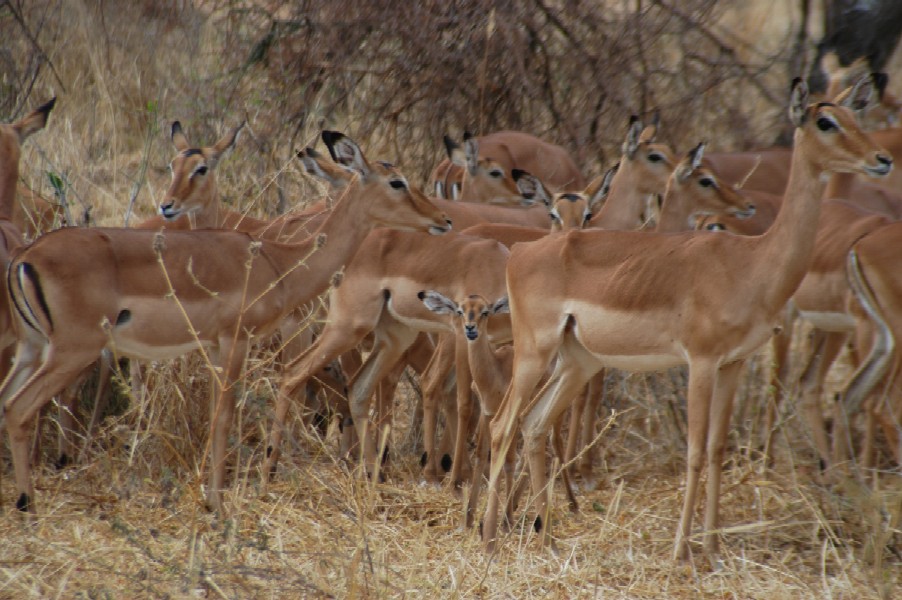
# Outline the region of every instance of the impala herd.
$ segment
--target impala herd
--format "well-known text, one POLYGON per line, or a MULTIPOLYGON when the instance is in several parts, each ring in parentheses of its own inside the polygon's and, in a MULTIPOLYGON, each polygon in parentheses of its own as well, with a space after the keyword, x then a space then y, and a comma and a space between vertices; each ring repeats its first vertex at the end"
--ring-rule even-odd
POLYGON ((551 488, 546 446, 550 435, 571 509, 579 508, 572 476, 592 485, 591 445, 605 367, 638 372, 689 366, 687 486, 675 537, 674 558, 689 559, 692 524, 703 467, 708 464, 703 551, 717 557, 721 472, 736 391, 744 361, 773 338, 775 398, 768 403, 763 452, 768 460, 781 397, 799 391, 799 405, 826 473, 842 471, 855 448, 850 420, 865 409, 863 464, 872 468, 876 435, 882 430, 897 465, 902 465, 902 400, 891 385, 902 364, 894 343, 902 336, 902 276, 898 267, 902 189, 884 183, 902 146, 902 128, 864 133, 855 118, 869 107, 878 77, 869 75, 828 102, 809 103, 807 86, 795 80, 787 112, 795 128, 793 148, 708 156, 703 142, 681 158, 656 140, 658 122, 631 118, 617 166, 588 184, 565 149, 517 131, 445 141, 448 157, 432 173, 433 197, 427 197, 393 165, 369 159, 355 142, 337 131, 322 132, 329 158, 308 147, 296 154, 308 175, 325 182, 335 200, 265 221, 231 210, 218 200, 216 166, 239 138, 243 123, 209 147, 193 146, 177 121, 172 126, 171 183, 157 215, 133 228, 63 227, 37 236, 53 222, 52 205, 22 209, 23 199, 41 198, 18 185, 20 144, 46 124, 53 100, 14 123, 0 125, 0 231, 6 271, 0 318, 2 424, 8 435, 20 511, 35 511, 30 441, 42 409, 102 357, 167 360, 196 350, 204 354, 214 389, 207 505, 223 512, 230 432, 254 344, 280 334, 283 372, 262 467, 261 489, 276 475, 289 407, 307 401, 309 385, 329 381, 327 406, 307 404, 305 413, 336 413, 342 420, 341 452, 357 455, 366 477, 379 474, 399 376, 409 367, 421 377, 424 480, 432 484, 447 479, 453 489, 469 482, 461 524, 472 527, 484 484, 489 483, 481 534, 488 552, 498 544, 502 478, 508 496, 502 524, 509 528, 528 473, 529 503, 542 544, 551 543, 551 488), (834 404, 832 431, 826 427, 821 397, 828 367, 854 336, 856 374, 834 404), (811 356, 797 384, 789 380, 788 358, 792 324, 803 319, 814 327, 811 356), (569 434, 564 444, 562 422, 569 407, 569 434), (652 205, 656 230, 644 231, 652 205), (439 413, 444 413, 445 435, 438 440, 439 413), (474 462, 467 453, 472 435, 477 442, 474 462))

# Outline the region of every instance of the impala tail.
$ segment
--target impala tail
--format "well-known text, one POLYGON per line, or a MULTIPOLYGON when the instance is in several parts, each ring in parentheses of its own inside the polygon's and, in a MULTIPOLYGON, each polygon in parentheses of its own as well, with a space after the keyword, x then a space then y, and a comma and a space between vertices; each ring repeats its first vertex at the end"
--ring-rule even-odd
POLYGON ((37 272, 31 263, 13 261, 8 271, 8 287, 11 300, 18 314, 28 326, 47 337, 53 332, 53 324, 48 305, 37 272))
POLYGON ((893 359, 896 343, 879 302, 876 297, 859 260, 857 252, 854 248, 847 256, 847 273, 850 286, 856 298, 875 326, 875 336, 869 353, 853 375, 842 395, 841 400, 848 414, 853 414, 859 411, 862 402, 887 372, 893 359))

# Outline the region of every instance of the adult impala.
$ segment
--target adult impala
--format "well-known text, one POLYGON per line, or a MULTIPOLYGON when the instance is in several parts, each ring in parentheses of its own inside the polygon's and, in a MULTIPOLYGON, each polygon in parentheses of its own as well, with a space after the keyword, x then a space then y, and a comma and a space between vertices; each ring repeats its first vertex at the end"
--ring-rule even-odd
POLYGON ((708 472, 704 551, 716 556, 720 483, 725 440, 742 362, 772 335, 783 308, 809 267, 824 185, 825 171, 850 171, 886 176, 893 160, 861 131, 849 107, 863 105, 873 89, 869 79, 860 83, 842 106, 825 103, 807 106, 807 86, 798 78, 793 85, 788 114, 796 128, 791 172, 782 209, 774 225, 761 237, 743 237, 694 232, 668 234, 580 231, 514 247, 507 271, 515 354, 513 380, 501 409, 492 424, 491 473, 483 534, 488 551, 494 548, 497 534, 498 479, 518 423, 522 429, 537 513, 535 524, 545 543, 549 533, 545 443, 550 427, 590 377, 604 365, 632 371, 658 370, 682 364, 689 365, 687 487, 675 541, 675 558, 689 558, 689 538, 701 471, 707 454, 708 472), (560 358, 553 377, 534 397, 536 385, 554 355, 560 358))
POLYGON ((444 234, 451 227, 446 218, 393 167, 369 163, 357 145, 341 133, 324 131, 323 139, 358 175, 314 237, 293 245, 257 240, 244 233, 214 230, 157 232, 126 229, 64 229, 46 235, 14 257, 8 271, 18 340, 15 365, 0 389, 16 475, 19 510, 32 510, 33 487, 28 456, 29 425, 42 406, 108 347, 120 355, 146 359, 170 358, 200 348, 210 360, 214 378, 219 384, 218 402, 211 427, 212 455, 208 505, 219 510, 225 475, 226 447, 236 400, 236 386, 251 338, 268 335, 276 329, 283 317, 327 289, 334 273, 349 260, 368 233, 379 225, 444 234))

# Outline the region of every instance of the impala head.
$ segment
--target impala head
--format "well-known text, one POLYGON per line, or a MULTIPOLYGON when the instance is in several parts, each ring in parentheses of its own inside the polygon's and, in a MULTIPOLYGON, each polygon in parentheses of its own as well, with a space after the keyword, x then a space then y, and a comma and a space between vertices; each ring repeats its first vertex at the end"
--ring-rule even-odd
POLYGON ((594 214, 603 203, 610 188, 610 182, 616 169, 612 169, 592 182, 583 193, 575 192, 565 192, 552 195, 538 178, 520 169, 515 169, 511 172, 521 194, 532 203, 541 202, 548 208, 551 221, 551 232, 585 228, 594 214))
POLYGON ((360 194, 365 200, 366 218, 376 226, 384 226, 396 229, 415 231, 427 231, 433 234, 443 234, 451 230, 451 221, 418 188, 411 186, 402 173, 391 164, 382 162, 370 163, 356 143, 342 133, 331 131, 323 131, 322 137, 335 163, 350 171, 359 178, 360 194))
POLYGON ((211 147, 192 147, 185 135, 179 121, 174 121, 171 128, 171 139, 178 153, 169 164, 171 175, 171 183, 159 208, 159 214, 168 220, 174 220, 183 215, 217 208, 218 198, 214 170, 222 156, 235 145, 244 122, 226 134, 211 147))
POLYGON ((497 161, 489 157, 480 157, 478 140, 467 131, 464 135, 463 148, 448 136, 443 137, 450 162, 462 169, 462 178, 459 184, 451 183, 452 198, 457 200, 503 204, 520 204, 522 197, 511 174, 497 161))
POLYGON ((690 151, 676 167, 668 183, 665 202, 678 196, 684 203, 691 204, 693 216, 712 214, 728 214, 741 218, 747 218, 755 214, 755 205, 731 186, 723 183, 704 159, 705 142, 702 142, 690 151))
POLYGON ((658 113, 655 113, 652 123, 644 127, 638 116, 634 115, 630 117, 627 135, 622 146, 622 155, 618 172, 618 179, 631 188, 643 195, 662 193, 677 162, 675 156, 668 146, 655 142, 659 124, 658 113))
POLYGON ((47 102, 19 120, 8 124, 0 124, 0 204, 11 208, 19 173, 19 165, 21 150, 21 145, 29 136, 45 127, 50 112, 55 105, 56 97, 47 102))
POLYGON ((449 314, 454 315, 468 340, 473 341, 477 340, 479 336, 485 334, 488 320, 491 315, 510 312, 507 295, 491 303, 480 295, 471 295, 463 300, 459 304, 436 291, 422 291, 418 293, 418 297, 429 310, 437 314, 449 314))
POLYGON ((856 112, 864 111, 875 98, 873 77, 869 76, 862 79, 854 86, 839 94, 832 103, 808 104, 808 88, 799 77, 793 83, 789 109, 790 118, 795 127, 795 145, 797 149, 804 148, 805 158, 815 168, 821 171, 859 173, 874 177, 886 176, 891 171, 893 163, 892 155, 872 141, 862 130, 856 120, 856 112))

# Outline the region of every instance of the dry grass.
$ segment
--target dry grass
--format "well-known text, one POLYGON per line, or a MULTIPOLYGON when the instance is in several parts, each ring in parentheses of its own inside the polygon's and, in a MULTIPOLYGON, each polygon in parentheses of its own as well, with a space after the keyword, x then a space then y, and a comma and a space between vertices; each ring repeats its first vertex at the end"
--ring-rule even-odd
MULTIPOLYGON (((247 386, 234 437, 233 485, 226 498, 229 514, 219 520, 203 510, 201 486, 207 457, 207 369, 195 356, 148 369, 149 396, 133 400, 121 415, 110 418, 77 467, 59 473, 51 468, 54 428, 44 428, 42 461, 36 468, 38 517, 27 519, 15 512, 9 458, 3 457, 0 486, 0 598, 105 597, 406 597, 843 598, 889 597, 900 587, 900 514, 902 498, 898 474, 885 473, 871 486, 853 478, 837 486, 819 484, 815 457, 792 408, 787 409, 775 469, 764 471, 754 458, 757 416, 765 395, 766 358, 755 362, 744 387, 723 484, 723 569, 713 571, 701 557, 691 565, 675 565, 669 557, 681 497, 685 449, 678 422, 681 387, 631 376, 617 387, 619 416, 603 437, 602 488, 581 495, 582 512, 570 515, 559 491, 555 503, 557 555, 536 550, 529 527, 517 523, 497 556, 484 557, 475 531, 460 531, 461 503, 447 490, 420 486, 417 444, 406 436, 415 393, 408 386, 401 389, 388 484, 372 484, 353 476, 337 456, 333 435, 321 442, 295 422, 277 478, 266 498, 259 497, 257 469, 278 375, 264 368, 247 386)), ((249 3, 246 21, 234 16, 238 3, 140 2, 125 10, 49 1, 10 4, 18 9, 53 67, 39 61, 20 26, 0 7, 0 31, 9 42, 9 56, 26 56, 0 81, 0 106, 12 115, 56 93, 60 98, 47 130, 27 142, 22 178, 50 195, 44 171, 58 173, 68 181, 74 212, 89 204, 98 223, 119 225, 133 192, 138 216, 151 214, 168 183, 166 165, 172 153, 165 134, 172 119, 181 119, 192 141, 206 144, 247 115, 247 133, 218 171, 224 200, 260 215, 313 197, 291 158, 293 148, 315 140, 327 93, 316 91, 307 120, 276 112, 284 92, 272 86, 272 72, 240 72, 239 68, 261 10, 275 3, 249 3)), ((399 135, 352 112, 375 100, 366 89, 330 116, 329 127, 372 133, 360 143, 397 159, 399 135)), ((761 111, 744 113, 734 143, 762 144, 772 139, 775 108, 762 101, 761 111)), ((754 40, 753 23, 776 49, 787 28, 774 28, 761 1, 751 20, 729 11, 716 32, 742 22, 747 40, 754 40)), ((679 129, 693 140, 738 129, 721 116, 693 115, 679 129)), ((595 143, 611 152, 621 136, 626 112, 608 111, 595 143)), ((699 106, 715 110, 720 92, 734 101, 749 91, 739 85, 715 87, 699 99, 699 106)), ((416 173, 426 172, 440 142, 423 137, 420 148, 434 148, 404 165, 416 173)), ((762 79, 782 93, 780 65, 762 79)))

